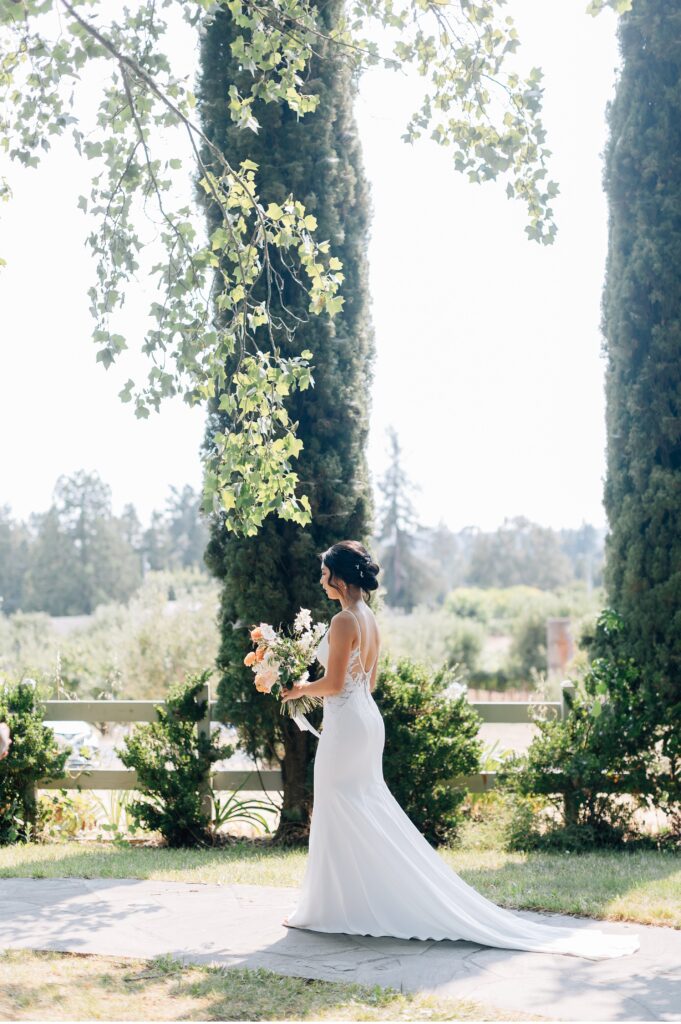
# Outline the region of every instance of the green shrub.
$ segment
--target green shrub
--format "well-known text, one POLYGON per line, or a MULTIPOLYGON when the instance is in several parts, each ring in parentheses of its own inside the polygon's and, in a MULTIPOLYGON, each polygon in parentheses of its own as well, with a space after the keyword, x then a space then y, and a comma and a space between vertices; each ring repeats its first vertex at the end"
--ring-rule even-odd
POLYGON ((464 790, 451 788, 451 779, 477 772, 482 745, 477 735, 481 719, 463 696, 453 698, 443 691, 457 679, 450 669, 440 669, 434 673, 406 657, 393 664, 383 664, 379 671, 375 696, 385 723, 386 737, 383 761, 384 777, 390 790, 413 822, 432 844, 437 845, 452 841, 462 818, 460 808, 466 794, 464 790))
POLYGON ((653 848, 656 844, 651 837, 644 836, 637 830, 632 821, 633 810, 625 805, 610 804, 607 815, 589 821, 580 821, 572 824, 556 823, 549 813, 549 804, 546 798, 513 794, 511 798, 509 817, 502 831, 502 843, 507 850, 563 852, 577 853, 588 852, 598 849, 615 849, 649 847, 653 848))
POLYGON ((503 669, 498 669, 493 671, 478 669, 468 675, 467 683, 470 687, 495 691, 502 691, 512 688, 517 687, 519 681, 516 676, 503 669))
POLYGON ((0 689, 0 720, 8 724, 13 739, 9 754, 0 764, 0 846, 20 840, 25 841, 35 838, 37 813, 36 784, 42 779, 56 779, 62 777, 70 750, 60 751, 53 732, 43 721, 43 708, 39 700, 33 681, 26 680, 13 684, 4 684, 0 689))
POLYGON ((461 587, 453 590, 446 596, 444 604, 447 611, 460 618, 471 619, 485 625, 492 615, 492 601, 490 597, 491 592, 480 588, 471 588, 461 587))
POLYGON ((201 671, 203 666, 214 663, 218 651, 219 633, 216 621, 219 592, 216 582, 197 572, 177 570, 173 572, 149 572, 142 585, 127 604, 102 605, 65 634, 58 632, 49 616, 42 613, 0 615, 0 671, 11 678, 30 675, 38 681, 41 697, 70 695, 79 699, 100 699, 104 696, 131 699, 163 699, 173 681, 201 671), (177 600, 168 600, 172 592, 177 600))
POLYGON ((505 834, 512 812, 510 795, 496 788, 479 793, 469 792, 462 807, 465 818, 452 846, 469 850, 499 850, 505 847, 505 834))
POLYGON ((30 613, 16 612, 9 616, 0 613, 0 672, 8 679, 34 678, 40 683, 53 671, 59 648, 59 638, 53 630, 50 617, 43 612, 30 613))
POLYGON ((467 678, 477 670, 485 639, 485 629, 479 622, 459 619, 453 621, 446 638, 447 660, 448 665, 453 668, 460 666, 464 669, 467 678))
POLYGON ((65 689, 83 699, 114 691, 117 698, 140 699, 163 699, 174 681, 200 672, 203 666, 214 663, 217 654, 219 634, 216 623, 219 588, 202 574, 157 572, 149 574, 142 586, 126 605, 107 605, 98 607, 85 628, 68 636, 61 645, 61 673, 65 689), (168 601, 169 591, 176 594, 176 601, 168 601))
POLYGON ((500 588, 495 587, 485 588, 474 587, 456 588, 448 594, 445 600, 445 608, 451 613, 461 617, 471 618, 489 627, 490 632, 506 633, 510 623, 531 611, 544 608, 555 601, 557 595, 534 587, 522 585, 500 588))
MULTIPOLYGON (((646 765, 646 775, 640 786, 642 795, 668 816, 668 824, 661 832, 661 840, 673 847, 681 845, 681 776, 680 731, 681 703, 665 701, 660 677, 654 678, 648 660, 641 663, 636 655, 638 650, 632 636, 632 627, 619 613, 607 608, 600 616, 592 633, 584 632, 583 638, 596 666, 612 663, 628 666, 632 681, 629 687, 621 692, 616 691, 613 712, 622 731, 624 741, 629 747, 637 745, 641 751, 651 752, 654 747, 657 756, 649 756, 646 765)), ((600 692, 610 691, 608 680, 603 680, 600 692)))
POLYGON ((207 791, 211 767, 215 762, 232 756, 233 746, 217 744, 218 728, 209 736, 199 735, 197 725, 206 715, 206 700, 199 700, 199 693, 212 673, 207 671, 198 676, 189 676, 186 681, 172 687, 165 706, 157 706, 159 721, 135 727, 132 735, 125 738, 123 748, 116 751, 126 767, 135 769, 137 773, 137 789, 145 796, 130 803, 127 813, 135 824, 161 833, 170 847, 206 845, 209 841, 210 816, 202 809, 203 794, 207 791))
POLYGON ((430 608, 424 605, 420 605, 407 614, 401 609, 395 609, 384 606, 377 611, 377 618, 381 633, 383 653, 395 660, 404 657, 408 657, 435 670, 444 663, 447 657, 446 646, 446 638, 451 625, 452 616, 442 608, 430 608))
POLYGON ((653 736, 645 716, 639 666, 611 641, 619 628, 617 618, 607 611, 599 617, 596 633, 607 657, 594 658, 573 696, 565 696, 569 709, 566 719, 536 720, 539 731, 525 754, 514 757, 500 770, 500 781, 520 798, 545 798, 536 808, 519 800, 514 842, 522 847, 579 848, 620 846, 638 837, 632 821, 636 806, 650 802, 655 792, 655 775, 658 759, 653 736), (542 819, 540 811, 553 807, 554 820, 542 819), (623 802, 622 795, 633 797, 633 801, 623 802), (529 817, 535 820, 530 828, 529 817))
POLYGON ((524 616, 514 624, 511 648, 509 654, 509 674, 524 681, 531 679, 534 673, 547 672, 547 617, 543 611, 534 611, 524 616))

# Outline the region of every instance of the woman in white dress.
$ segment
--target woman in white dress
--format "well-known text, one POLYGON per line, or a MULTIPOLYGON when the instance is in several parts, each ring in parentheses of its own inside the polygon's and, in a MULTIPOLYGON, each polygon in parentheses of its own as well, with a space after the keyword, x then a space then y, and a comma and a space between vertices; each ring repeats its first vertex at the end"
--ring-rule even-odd
POLYGON ((317 658, 326 670, 322 679, 297 685, 285 694, 285 700, 310 692, 324 697, 323 726, 314 763, 314 800, 306 868, 298 903, 283 923, 287 926, 322 932, 406 938, 465 940, 495 947, 577 955, 595 959, 628 955, 640 948, 637 935, 537 923, 496 905, 460 878, 427 841, 399 805, 383 780, 382 757, 385 738, 384 722, 374 698, 380 643, 379 627, 363 596, 376 588, 379 567, 358 541, 342 541, 323 552, 320 583, 328 596, 342 604, 317 648, 317 658))

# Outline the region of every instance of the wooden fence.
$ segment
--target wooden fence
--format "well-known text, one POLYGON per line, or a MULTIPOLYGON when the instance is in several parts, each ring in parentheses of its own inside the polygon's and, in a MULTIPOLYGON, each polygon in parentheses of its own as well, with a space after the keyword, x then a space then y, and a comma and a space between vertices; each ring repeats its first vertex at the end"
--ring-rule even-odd
MULTIPOLYGON (((85 721, 91 723, 127 723, 150 722, 157 720, 156 708, 163 705, 163 701, 141 701, 103 700, 97 701, 51 700, 46 702, 45 721, 85 721)), ((572 682, 562 682, 561 700, 556 702, 532 701, 476 701, 471 704, 485 723, 531 723, 530 710, 540 705, 552 715, 565 718, 567 711, 565 692, 574 689, 572 682)), ((133 769, 113 770, 92 768, 74 771, 60 779, 40 781, 39 789, 133 790, 137 788, 137 775, 133 769)), ((210 777, 210 785, 214 791, 231 791, 241 788, 245 791, 281 791, 281 772, 277 770, 231 770, 213 772, 210 777)), ((467 776, 456 777, 452 782, 473 792, 485 792, 495 787, 496 773, 489 771, 467 776)), ((206 716, 198 725, 199 733, 209 735, 212 724, 218 724, 212 716, 217 703, 211 700, 209 683, 197 697, 206 703, 206 716)), ((210 794, 203 796, 208 810, 210 794)))

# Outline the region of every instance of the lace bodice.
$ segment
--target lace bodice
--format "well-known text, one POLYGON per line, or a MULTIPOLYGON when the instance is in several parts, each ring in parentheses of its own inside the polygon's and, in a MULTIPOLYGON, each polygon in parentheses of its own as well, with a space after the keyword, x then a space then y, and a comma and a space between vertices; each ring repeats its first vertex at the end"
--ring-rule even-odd
MULTIPOLYGON (((352 649, 346 672, 346 677, 340 693, 324 696, 324 705, 331 707, 342 705, 347 702, 353 694, 360 694, 366 697, 371 697, 370 681, 374 663, 368 671, 362 666, 360 649, 361 637, 361 629, 356 615, 349 609, 356 620, 359 633, 358 645, 352 649)), ((328 628, 317 648, 316 657, 326 670, 328 667, 328 660, 329 646, 328 628)))

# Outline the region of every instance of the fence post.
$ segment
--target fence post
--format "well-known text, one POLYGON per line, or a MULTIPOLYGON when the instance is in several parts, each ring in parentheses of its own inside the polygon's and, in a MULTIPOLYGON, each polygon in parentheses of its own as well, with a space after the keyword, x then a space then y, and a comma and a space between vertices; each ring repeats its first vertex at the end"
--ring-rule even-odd
POLYGON ((569 713, 569 706, 566 697, 566 693, 569 697, 573 697, 575 692, 575 685, 569 680, 565 680, 561 682, 561 720, 565 721, 569 713))
MULTIPOLYGON (((198 722, 197 730, 199 736, 204 736, 210 739, 211 728, 210 707, 210 683, 206 682, 203 686, 198 695, 198 700, 206 702, 206 711, 203 719, 198 722)), ((204 814, 208 815, 210 822, 213 818, 213 808, 211 794, 211 786, 212 764, 209 769, 209 776, 202 788, 201 795, 201 809, 204 814)))

